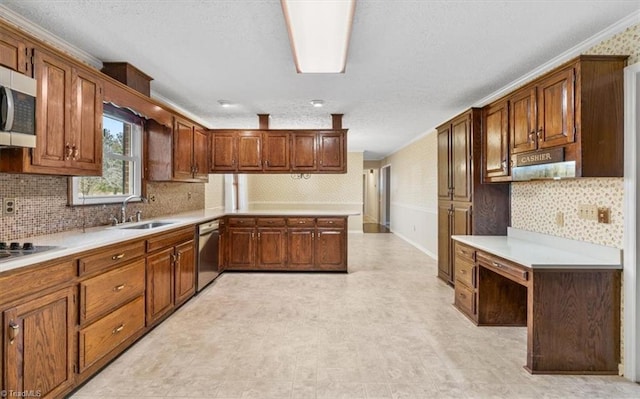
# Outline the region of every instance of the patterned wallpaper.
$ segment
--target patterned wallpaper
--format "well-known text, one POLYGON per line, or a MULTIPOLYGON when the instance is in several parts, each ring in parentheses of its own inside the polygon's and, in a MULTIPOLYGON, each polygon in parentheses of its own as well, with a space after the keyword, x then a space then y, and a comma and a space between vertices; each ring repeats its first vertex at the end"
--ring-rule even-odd
MULTIPOLYGON (((247 180, 249 205, 251 209, 261 210, 276 209, 284 207, 297 210, 313 209, 328 210, 350 210, 362 212, 363 190, 362 172, 363 168, 363 152, 349 152, 347 156, 347 174, 313 174, 309 180, 301 179, 295 180, 288 174, 258 175, 250 174, 247 180)), ((362 231, 362 215, 349 217, 349 229, 362 231)))
POLYGON ((437 208, 437 136, 434 130, 418 140, 394 153, 382 161, 382 166, 391 164, 391 201, 417 207, 431 209, 435 212, 437 208))
MULTIPOLYGON (((7 174, 0 173, 0 198, 16 198, 16 214, 12 216, 0 215, 0 241, 18 240, 35 236, 82 228, 83 224, 88 227, 108 224, 110 215, 119 215, 120 205, 67 206, 67 177, 51 176, 7 174)), ((149 203, 129 203, 128 208, 129 215, 138 210, 142 210, 144 219, 204 208, 204 183, 148 183, 147 194, 150 199, 149 203)))
POLYGON ((207 209, 215 208, 224 209, 225 205, 224 190, 224 174, 209 174, 209 182, 204 185, 205 197, 204 203, 204 207, 207 209))
MULTIPOLYGON (((512 183, 511 191, 512 226, 523 229, 620 248, 623 248, 623 178, 608 178, 606 179, 583 179, 546 182, 532 182, 512 183), (602 224, 577 218, 577 204, 593 204, 610 207, 612 211, 611 224, 602 224), (564 213, 565 225, 562 229, 555 225, 555 214, 559 211, 564 213)), ((589 49, 585 54, 611 55, 629 54, 628 65, 640 62, 640 24, 637 24, 589 49)))

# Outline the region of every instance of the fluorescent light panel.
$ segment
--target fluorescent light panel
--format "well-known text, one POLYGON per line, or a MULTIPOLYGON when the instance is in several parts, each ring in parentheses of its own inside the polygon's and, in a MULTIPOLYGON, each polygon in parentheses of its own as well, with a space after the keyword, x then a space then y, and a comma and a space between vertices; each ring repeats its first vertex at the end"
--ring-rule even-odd
POLYGON ((296 68, 299 73, 344 73, 351 30, 355 8, 355 0, 281 0, 283 10, 288 30, 296 68))

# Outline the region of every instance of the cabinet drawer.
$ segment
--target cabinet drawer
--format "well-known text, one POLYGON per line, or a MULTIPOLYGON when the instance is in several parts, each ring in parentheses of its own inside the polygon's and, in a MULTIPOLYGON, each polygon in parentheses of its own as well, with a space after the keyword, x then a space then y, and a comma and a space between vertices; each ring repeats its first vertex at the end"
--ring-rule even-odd
POLYGON ((185 241, 193 240, 195 236, 195 227, 187 227, 179 230, 162 234, 149 238, 146 242, 146 246, 147 252, 152 252, 156 250, 161 249, 179 244, 185 241))
POLYGON ((345 219, 341 218, 318 218, 317 221, 317 226, 320 227, 344 227, 345 225, 345 219))
POLYGON ((247 227, 255 226, 256 222, 255 218, 247 217, 230 217, 229 219, 228 217, 228 222, 229 226, 249 226, 247 227))
POLYGON ((476 250, 473 248, 465 245, 458 242, 455 242, 455 255, 472 262, 476 261, 475 260, 476 254, 476 250))
POLYGON ((459 309, 468 315, 471 316, 475 315, 475 295, 473 291, 467 287, 461 284, 456 284, 455 289, 455 299, 454 303, 459 309))
POLYGON ((137 242, 124 243, 110 246, 96 253, 81 257, 79 260, 79 275, 87 274, 108 268, 114 266, 124 264, 145 254, 145 246, 144 241, 135 241, 137 242))
POLYGON ((76 261, 68 259, 66 260, 56 260, 44 263, 39 266, 21 268, 2 273, 0 277, 0 304, 7 303, 28 295, 59 285, 71 285, 76 277, 77 270, 76 261))
POLYGON ((81 372, 139 331, 144 328, 144 297, 141 296, 136 299, 80 331, 79 334, 79 367, 81 372))
POLYGON ((312 227, 315 223, 315 219, 313 218, 288 218, 287 221, 288 226, 308 227, 312 227))
POLYGON ((132 264, 122 267, 92 278, 80 283, 80 293, 81 297, 80 310, 80 325, 99 316, 144 293, 145 287, 145 259, 140 259, 132 264))
POLYGON ((475 267, 474 263, 469 263, 466 259, 456 256, 455 261, 455 272, 456 286, 458 281, 471 288, 476 288, 475 267))
POLYGON ((257 221, 257 225, 260 226, 278 227, 285 226, 286 222, 285 223, 285 218, 258 218, 257 221))
POLYGON ((523 267, 506 261, 500 258, 490 256, 484 253, 480 252, 477 255, 477 260, 479 265, 496 272, 510 279, 523 285, 526 285, 529 278, 529 273, 523 267))

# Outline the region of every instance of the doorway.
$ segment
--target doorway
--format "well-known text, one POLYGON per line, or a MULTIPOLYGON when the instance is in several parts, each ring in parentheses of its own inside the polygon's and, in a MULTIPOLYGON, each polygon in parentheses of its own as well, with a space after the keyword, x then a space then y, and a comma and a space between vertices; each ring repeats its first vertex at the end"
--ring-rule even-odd
POLYGON ((381 224, 388 229, 390 229, 391 223, 391 165, 386 165, 381 168, 380 179, 380 216, 381 224))

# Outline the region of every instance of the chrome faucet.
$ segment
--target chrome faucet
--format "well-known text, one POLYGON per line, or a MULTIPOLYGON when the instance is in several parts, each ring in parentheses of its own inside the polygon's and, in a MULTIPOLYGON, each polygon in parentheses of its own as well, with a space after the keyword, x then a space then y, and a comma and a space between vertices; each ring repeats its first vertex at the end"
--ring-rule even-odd
POLYGON ((127 221, 126 216, 126 207, 129 201, 133 199, 139 198, 142 202, 146 201, 146 198, 142 196, 136 195, 132 195, 123 200, 121 211, 121 219, 120 223, 124 223, 127 221))

